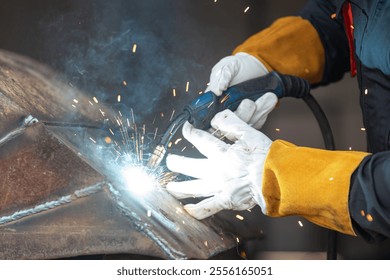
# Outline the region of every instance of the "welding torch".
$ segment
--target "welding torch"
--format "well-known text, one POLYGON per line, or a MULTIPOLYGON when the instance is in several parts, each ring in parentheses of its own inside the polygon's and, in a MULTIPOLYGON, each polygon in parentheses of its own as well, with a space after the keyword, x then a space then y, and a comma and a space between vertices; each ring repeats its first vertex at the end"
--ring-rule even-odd
POLYGON ((211 120, 217 113, 227 109, 235 111, 243 99, 256 100, 267 92, 273 92, 278 98, 289 97, 304 98, 310 94, 310 85, 306 80, 295 76, 285 75, 275 72, 271 72, 258 78, 252 79, 230 87, 219 96, 216 96, 213 92, 209 91, 202 94, 184 107, 183 111, 171 122, 163 135, 159 143, 154 150, 147 164, 149 168, 156 168, 162 161, 166 153, 168 144, 179 128, 187 121, 197 128, 202 130, 209 129, 211 120))

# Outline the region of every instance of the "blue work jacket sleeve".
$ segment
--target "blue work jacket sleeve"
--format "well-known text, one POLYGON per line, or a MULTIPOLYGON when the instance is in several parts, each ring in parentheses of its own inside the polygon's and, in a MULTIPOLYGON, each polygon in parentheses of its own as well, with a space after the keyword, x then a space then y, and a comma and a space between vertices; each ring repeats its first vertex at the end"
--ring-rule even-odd
POLYGON ((349 199, 349 209, 355 233, 359 236, 370 242, 378 242, 390 237, 390 152, 386 151, 368 156, 362 161, 352 175, 349 199))
POLYGON ((321 0, 310 0, 300 12, 299 15, 310 22, 316 30, 321 40, 325 53, 325 66, 322 81, 317 85, 325 85, 339 80, 343 77, 344 73, 350 70, 349 57, 349 51, 348 40, 344 29, 342 16, 338 14, 339 7, 331 1, 321 0))

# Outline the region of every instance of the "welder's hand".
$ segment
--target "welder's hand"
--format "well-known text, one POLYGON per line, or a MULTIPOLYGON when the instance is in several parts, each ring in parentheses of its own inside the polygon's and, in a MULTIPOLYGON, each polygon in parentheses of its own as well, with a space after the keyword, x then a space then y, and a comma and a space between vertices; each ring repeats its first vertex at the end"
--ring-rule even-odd
POLYGON ((171 155, 167 156, 167 165, 170 170, 196 178, 195 180, 179 182, 172 182, 167 185, 167 190, 178 199, 193 197, 208 197, 196 204, 188 204, 183 207, 193 216, 198 219, 202 219, 212 215, 224 209, 239 210, 248 210, 257 204, 266 212, 264 199, 262 193, 262 178, 264 163, 272 142, 268 137, 245 123, 229 110, 225 110, 214 117, 211 124, 214 129, 221 131, 232 144, 227 143, 207 132, 195 128, 187 122, 183 127, 183 136, 197 148, 206 158, 197 159, 171 155))
POLYGON ((278 102, 277 96, 273 92, 268 92, 259 98, 255 101, 248 99, 244 99, 240 104, 235 112, 236 115, 242 120, 256 129, 260 129, 264 124, 267 118, 269 113, 273 110, 278 102))
POLYGON ((229 87, 242 82, 265 75, 269 72, 264 65, 255 57, 251 55, 242 52, 234 55, 225 57, 218 62, 212 69, 210 76, 209 84, 206 91, 213 91, 218 97, 229 87))

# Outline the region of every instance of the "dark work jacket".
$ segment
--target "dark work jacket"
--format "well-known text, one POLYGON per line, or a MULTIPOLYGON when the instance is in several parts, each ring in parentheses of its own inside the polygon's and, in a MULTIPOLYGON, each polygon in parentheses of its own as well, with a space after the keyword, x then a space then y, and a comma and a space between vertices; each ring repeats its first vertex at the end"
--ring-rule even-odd
MULTIPOLYGON (((379 241, 390 237, 390 152, 386 152, 390 149, 390 0, 351 0, 353 23, 354 49, 352 53, 356 62, 357 76, 360 92, 360 102, 363 118, 363 122, 366 129, 368 151, 374 154, 365 158, 356 171, 352 174, 349 204, 350 215, 356 233, 369 241, 379 241)), ((325 85, 338 80, 342 78, 345 72, 350 71, 350 51, 344 23, 342 8, 346 1, 340 0, 314 0, 308 2, 300 15, 311 22, 319 34, 325 50, 325 69, 323 79, 319 85, 325 85)))

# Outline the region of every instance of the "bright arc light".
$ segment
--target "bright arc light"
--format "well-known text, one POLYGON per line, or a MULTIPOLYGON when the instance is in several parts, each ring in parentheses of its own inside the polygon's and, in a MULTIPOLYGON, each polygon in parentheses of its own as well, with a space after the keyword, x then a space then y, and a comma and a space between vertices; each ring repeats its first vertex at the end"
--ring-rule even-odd
POLYGON ((122 175, 124 179, 127 189, 133 193, 140 195, 145 195, 151 191, 156 187, 158 183, 156 179, 153 175, 149 173, 141 166, 130 166, 122 169, 122 175))

